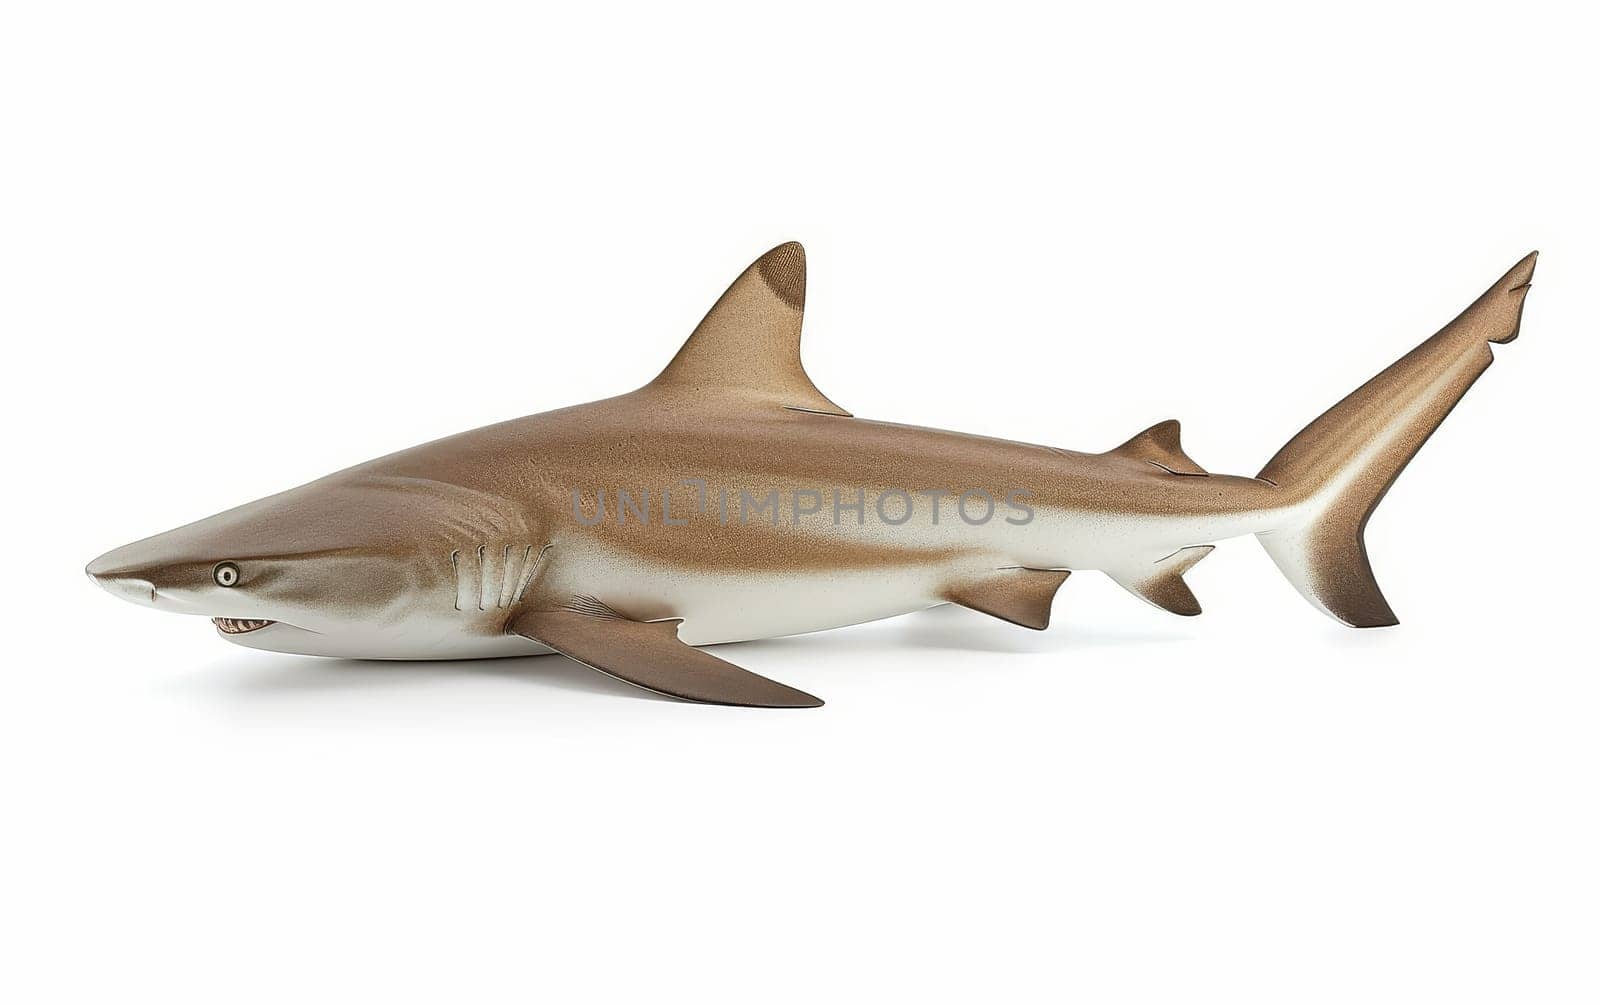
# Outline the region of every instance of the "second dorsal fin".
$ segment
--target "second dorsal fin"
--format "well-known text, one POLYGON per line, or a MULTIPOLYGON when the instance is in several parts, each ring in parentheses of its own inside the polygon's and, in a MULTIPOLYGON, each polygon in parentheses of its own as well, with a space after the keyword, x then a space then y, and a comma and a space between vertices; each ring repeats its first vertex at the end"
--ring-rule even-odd
POLYGON ((1166 420, 1150 427, 1108 453, 1147 461, 1175 475, 1205 476, 1209 473, 1184 453, 1180 441, 1180 423, 1176 420, 1166 420))
POLYGON ((806 257, 801 244, 792 241, 770 250, 744 271, 714 305, 663 372, 648 386, 691 396, 735 397, 789 408, 846 416, 850 415, 818 391, 804 371, 800 357, 800 338, 806 290, 806 257))

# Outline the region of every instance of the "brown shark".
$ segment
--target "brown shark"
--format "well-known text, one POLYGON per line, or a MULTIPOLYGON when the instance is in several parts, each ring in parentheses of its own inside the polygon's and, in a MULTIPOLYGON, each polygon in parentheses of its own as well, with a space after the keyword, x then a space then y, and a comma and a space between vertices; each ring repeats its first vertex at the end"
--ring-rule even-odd
POLYGON ((753 706, 817 706, 821 701, 693 647, 841 627, 951 602, 1033 629, 1047 627, 1054 594, 1073 570, 1099 569, 1144 600, 1179 615, 1201 611, 1182 575, 1220 540, 1254 533, 1294 586, 1316 607, 1356 628, 1396 623, 1367 562, 1362 529, 1390 484, 1494 357, 1490 345, 1515 339, 1536 256, 1524 258, 1451 323, 1304 428, 1254 478, 1209 473, 1183 453, 1176 421, 1161 422, 1107 453, 1080 452, 855 418, 818 391, 802 369, 799 344, 806 283, 804 250, 791 242, 769 251, 737 278, 654 382, 622 396, 505 422, 402 451, 104 554, 86 569, 108 591, 149 607, 210 616, 225 639, 254 648, 328 656, 406 659, 488 657, 553 651, 643 688, 694 701, 753 706))

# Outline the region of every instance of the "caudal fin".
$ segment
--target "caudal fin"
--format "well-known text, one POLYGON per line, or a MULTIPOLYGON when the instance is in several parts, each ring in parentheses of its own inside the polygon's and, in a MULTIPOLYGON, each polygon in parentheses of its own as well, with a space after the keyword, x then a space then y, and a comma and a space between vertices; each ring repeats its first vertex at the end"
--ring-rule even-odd
POLYGON ((1519 333, 1522 310, 1538 252, 1524 258, 1450 324, 1321 415, 1287 443, 1258 475, 1282 488, 1296 501, 1285 524, 1257 535, 1267 551, 1289 580, 1311 603, 1338 620, 1355 627, 1388 626, 1398 622, 1374 579, 1362 535, 1369 518, 1394 480, 1494 358, 1488 343, 1510 343, 1519 333))

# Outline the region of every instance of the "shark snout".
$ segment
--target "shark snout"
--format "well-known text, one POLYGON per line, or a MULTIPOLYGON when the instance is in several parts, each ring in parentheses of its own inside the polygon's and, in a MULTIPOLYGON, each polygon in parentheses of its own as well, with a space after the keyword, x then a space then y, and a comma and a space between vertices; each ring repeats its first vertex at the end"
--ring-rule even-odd
POLYGON ((89 577, 108 592, 124 600, 147 606, 155 606, 157 598, 156 590, 153 583, 136 575, 125 575, 113 573, 98 574, 90 570, 89 577))
POLYGON ((132 567, 119 559, 121 548, 96 558, 86 566, 85 571, 91 580, 113 595, 125 600, 146 606, 156 606, 157 594, 153 578, 144 570, 132 567))

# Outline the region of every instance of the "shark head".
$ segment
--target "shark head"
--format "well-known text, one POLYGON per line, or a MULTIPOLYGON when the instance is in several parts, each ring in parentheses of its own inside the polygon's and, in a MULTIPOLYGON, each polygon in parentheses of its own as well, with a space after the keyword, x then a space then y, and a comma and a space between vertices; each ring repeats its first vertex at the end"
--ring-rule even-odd
POLYGON ((118 548, 90 561, 85 572, 108 592, 142 606, 211 618, 223 638, 253 648, 320 655, 374 654, 419 632, 471 629, 459 614, 454 555, 471 542, 504 538, 509 532, 503 507, 479 492, 435 481, 353 469, 118 548))

